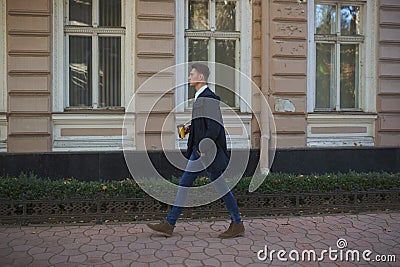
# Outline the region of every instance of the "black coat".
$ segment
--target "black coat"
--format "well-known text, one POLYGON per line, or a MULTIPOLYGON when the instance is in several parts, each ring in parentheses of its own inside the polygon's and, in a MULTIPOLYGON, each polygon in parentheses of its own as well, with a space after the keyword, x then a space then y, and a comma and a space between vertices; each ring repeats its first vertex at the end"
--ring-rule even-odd
POLYGON ((194 148, 206 155, 203 159, 207 166, 207 171, 214 172, 225 171, 229 161, 227 150, 226 137, 220 107, 220 98, 208 88, 201 93, 193 104, 192 117, 189 135, 187 153, 190 158, 194 148), (212 140, 204 140, 207 138, 212 140), (216 155, 215 152, 215 147, 216 149, 216 155))

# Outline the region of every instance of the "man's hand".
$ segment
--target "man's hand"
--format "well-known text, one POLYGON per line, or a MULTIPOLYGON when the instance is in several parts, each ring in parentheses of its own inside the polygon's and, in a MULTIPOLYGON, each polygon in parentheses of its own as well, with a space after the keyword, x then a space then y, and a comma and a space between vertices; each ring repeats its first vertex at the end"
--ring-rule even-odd
POLYGON ((191 125, 187 126, 184 127, 185 133, 186 134, 190 133, 190 126, 191 125))
POLYGON ((198 155, 201 157, 205 157, 205 153, 203 153, 199 151, 197 151, 198 155))

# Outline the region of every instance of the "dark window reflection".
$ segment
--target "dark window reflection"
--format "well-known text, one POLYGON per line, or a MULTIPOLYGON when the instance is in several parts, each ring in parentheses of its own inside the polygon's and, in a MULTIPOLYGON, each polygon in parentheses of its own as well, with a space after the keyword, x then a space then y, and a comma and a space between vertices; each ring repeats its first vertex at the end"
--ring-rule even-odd
POLYGON ((226 67, 220 68, 219 65, 216 65, 216 72, 215 76, 216 84, 216 94, 220 96, 222 101, 229 106, 234 107, 235 105, 235 94, 236 80, 235 76, 236 58, 236 40, 216 40, 216 55, 215 53, 216 62, 232 67, 232 69, 226 67))
POLYGON ((71 25, 86 26, 91 26, 92 24, 92 0, 70 0, 69 3, 70 3, 69 8, 69 18, 71 25))
POLYGON ((235 31, 236 29, 236 9, 237 1, 231 1, 217 0, 216 5, 216 30, 219 31, 235 31))
POLYGON ((340 56, 341 60, 340 65, 340 98, 341 108, 354 108, 357 106, 356 101, 356 93, 358 90, 358 78, 359 74, 358 69, 358 59, 359 53, 357 44, 342 44, 340 50, 340 56))
MULTIPOLYGON (((189 43, 188 60, 190 62, 205 61, 209 61, 209 40, 207 39, 189 39, 189 43)), ((188 99, 194 98, 195 92, 195 88, 190 86, 188 93, 188 99)))
POLYGON ((361 16, 361 10, 360 6, 342 6, 341 11, 341 35, 360 35, 361 33, 361 20, 360 22, 361 16))
POLYGON ((335 72, 335 53, 333 44, 328 44, 318 43, 316 53, 316 102, 315 104, 316 108, 333 109, 335 105, 334 104, 335 76, 334 74, 335 72))
POLYGON ((315 30, 316 34, 335 34, 336 32, 336 6, 330 5, 316 5, 315 14, 315 30))
POLYGON ((92 84, 92 68, 91 64, 92 60, 92 41, 91 37, 71 36, 69 40, 69 98, 70 106, 75 107, 88 107, 92 105, 92 90, 91 92, 92 84))
POLYGON ((189 29, 192 30, 208 30, 210 29, 209 18, 209 1, 207 0, 190 0, 189 3, 189 29))
POLYGON ((121 37, 99 37, 99 52, 100 50, 99 59, 99 107, 116 106, 121 106, 121 37))
POLYGON ((99 24, 100 26, 109 27, 116 27, 121 26, 121 19, 122 15, 121 10, 121 0, 100 0, 99 5, 100 5, 99 10, 100 8, 99 15, 99 24))

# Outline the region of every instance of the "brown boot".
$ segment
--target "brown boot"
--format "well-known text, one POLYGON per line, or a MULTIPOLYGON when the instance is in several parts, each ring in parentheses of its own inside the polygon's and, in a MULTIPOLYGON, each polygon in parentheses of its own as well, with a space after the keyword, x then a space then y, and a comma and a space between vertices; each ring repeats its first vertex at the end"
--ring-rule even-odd
POLYGON ((164 235, 164 236, 168 237, 172 236, 172 235, 174 228, 175 227, 170 224, 165 220, 160 223, 154 224, 146 224, 149 228, 164 235))
POLYGON ((236 237, 243 236, 245 229, 243 223, 243 222, 239 223, 231 223, 229 227, 225 232, 222 233, 217 237, 222 238, 232 238, 236 237))

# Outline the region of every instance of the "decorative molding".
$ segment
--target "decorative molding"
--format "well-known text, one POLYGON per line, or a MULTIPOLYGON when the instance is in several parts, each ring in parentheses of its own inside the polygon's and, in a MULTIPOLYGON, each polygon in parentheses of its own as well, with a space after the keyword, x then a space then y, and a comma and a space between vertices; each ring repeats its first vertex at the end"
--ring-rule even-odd
POLYGON ((42 11, 26 10, 11 10, 7 13, 10 15, 27 16, 31 16, 44 17, 49 16, 52 14, 47 10, 42 11))
POLYGON ((365 35, 366 38, 365 43, 365 51, 364 59, 363 63, 365 64, 365 78, 362 82, 363 89, 364 91, 360 100, 362 104, 363 102, 365 112, 376 112, 376 106, 378 87, 378 63, 377 61, 379 53, 379 49, 377 48, 379 32, 379 1, 368 1, 367 8, 367 14, 368 20, 366 24, 365 35), (366 60, 367 57, 370 60, 366 60))
POLYGON ((0 152, 7 152, 7 145, 8 125, 6 112, 7 112, 8 93, 7 82, 7 35, 6 12, 6 0, 0 0, 0 40, 4 40, 0 42, 0 152))
POLYGON ((52 63, 53 67, 52 80, 53 112, 62 112, 64 111, 66 95, 64 91, 65 86, 64 75, 64 58, 65 54, 64 47, 64 35, 63 31, 64 21, 64 1, 57 0, 53 0, 53 49, 52 53, 53 57, 52 63))
POLYGON ((11 30, 7 33, 12 36, 13 35, 33 36, 41 37, 43 36, 45 37, 50 36, 51 32, 47 31, 32 30, 28 31, 20 30, 11 30))
POLYGON ((341 36, 323 35, 318 35, 314 37, 314 40, 319 41, 337 41, 354 42, 364 42, 365 39, 364 36, 341 36))
POLYGON ((0 42, 0 112, 7 112, 7 56, 7 35, 6 12, 6 0, 0 0, 0 40, 4 40, 0 42))
POLYGON ((240 38, 241 34, 240 32, 220 32, 216 31, 212 32, 208 31, 186 31, 185 36, 188 37, 212 37, 219 38, 240 38))
POLYGON ((173 39, 176 37, 172 34, 170 34, 164 33, 166 34, 156 33, 141 33, 137 34, 138 39, 139 38, 148 39, 173 39))
POLYGON ((8 132, 7 125, 7 119, 6 115, 1 115, 0 113, 0 152, 7 152, 7 130, 8 132))
POLYGON ((123 81, 125 81, 124 90, 122 93, 123 100, 122 102, 126 108, 127 111, 131 112, 135 110, 135 106, 131 107, 129 106, 134 95, 136 82, 134 72, 135 74, 135 69, 136 37, 136 20, 135 16, 136 12, 136 6, 135 1, 126 0, 125 5, 126 12, 125 18, 126 32, 124 41, 125 43, 125 50, 123 51, 125 60, 124 69, 122 76, 123 81))
MULTIPOLYGON (((95 114, 65 114, 53 114, 53 151, 119 151, 123 149, 122 138, 123 140, 122 134, 114 136, 107 135, 103 136, 95 135, 91 136, 85 135, 79 136, 75 134, 70 136, 66 136, 62 134, 62 131, 66 129, 82 129, 83 126, 86 129, 123 129, 125 116, 124 114, 117 115, 95 114)), ((135 130, 133 124, 130 128, 125 127, 124 132, 126 131, 126 139, 125 144, 134 149, 134 140, 135 130)), ((129 121, 134 121, 134 115, 127 115, 129 121)))
POLYGON ((358 114, 360 115, 352 114, 322 114, 314 113, 312 114, 308 114, 307 119, 307 146, 312 147, 346 146, 375 146, 375 122, 378 116, 374 114, 358 114), (328 128, 359 128, 366 129, 366 131, 354 132, 328 133, 312 133, 313 128, 328 128))
POLYGON ((88 33, 93 34, 91 33, 98 34, 125 34, 126 32, 126 30, 125 29, 117 28, 101 28, 87 27, 67 26, 66 26, 64 30, 65 33, 88 33))
POLYGON ((137 18, 143 20, 174 20, 174 16, 170 15, 151 14, 144 14, 146 15, 140 14, 142 15, 138 15, 137 18))

